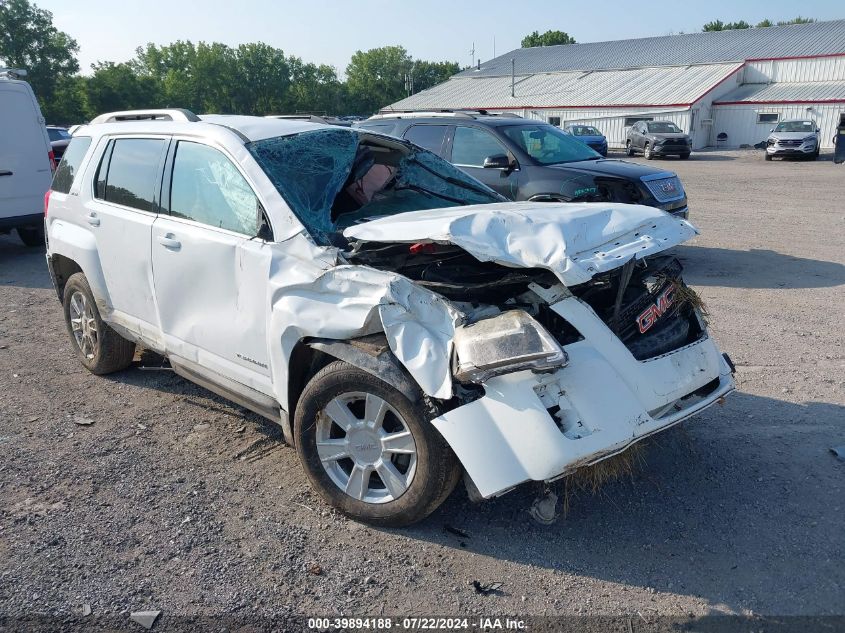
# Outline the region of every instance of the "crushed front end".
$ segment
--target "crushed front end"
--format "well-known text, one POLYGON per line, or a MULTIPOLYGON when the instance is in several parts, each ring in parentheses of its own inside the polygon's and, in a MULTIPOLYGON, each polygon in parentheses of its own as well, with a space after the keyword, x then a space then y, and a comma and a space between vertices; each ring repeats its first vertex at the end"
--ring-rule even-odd
POLYGON ((633 259, 582 284, 566 287, 548 270, 511 268, 478 260, 451 244, 369 244, 355 256, 362 263, 387 267, 450 299, 466 316, 466 322, 456 330, 453 370, 457 394, 449 411, 432 421, 452 447, 482 498, 499 495, 528 480, 550 481, 620 452, 640 439, 665 429, 703 410, 734 389, 731 366, 708 334, 700 300, 683 282, 681 265, 676 258, 662 254, 646 259, 633 259))

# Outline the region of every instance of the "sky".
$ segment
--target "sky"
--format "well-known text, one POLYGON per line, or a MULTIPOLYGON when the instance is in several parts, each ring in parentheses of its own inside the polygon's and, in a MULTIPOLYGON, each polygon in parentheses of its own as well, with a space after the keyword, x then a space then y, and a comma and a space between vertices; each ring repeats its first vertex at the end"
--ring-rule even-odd
POLYGON ((356 0, 349 2, 324 0, 270 1, 248 0, 148 0, 144 2, 97 0, 33 0, 38 6, 54 13, 54 25, 74 37, 80 46, 79 59, 81 72, 88 74, 92 63, 99 61, 123 62, 133 58, 136 47, 152 42, 161 46, 177 40, 216 41, 234 46, 259 40, 309 62, 331 64, 342 74, 354 51, 399 44, 405 47, 414 58, 432 61, 455 61, 466 67, 476 59, 488 60, 496 54, 500 55, 518 47, 525 34, 552 29, 565 31, 582 43, 700 31, 703 24, 712 20, 758 22, 766 17, 774 21, 803 15, 822 20, 845 19, 845 5, 839 0, 710 0, 703 2, 650 0, 646 3, 600 0, 581 2, 542 0, 425 0, 356 0))

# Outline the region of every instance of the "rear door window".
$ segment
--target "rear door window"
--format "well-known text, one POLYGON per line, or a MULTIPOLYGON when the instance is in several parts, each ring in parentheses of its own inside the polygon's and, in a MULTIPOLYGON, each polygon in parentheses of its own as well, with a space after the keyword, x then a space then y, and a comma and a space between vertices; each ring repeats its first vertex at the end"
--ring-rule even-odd
POLYGON ((444 140, 448 129, 447 125, 414 125, 409 128, 404 136, 405 140, 409 141, 425 149, 442 156, 444 140))
POLYGON ((252 237, 257 236, 262 210, 257 197, 248 183, 232 162, 221 152, 213 148, 194 142, 180 141, 177 147, 173 167, 170 194, 170 214, 175 217, 193 220, 207 225, 232 231, 252 237))
POLYGON ((159 165, 165 145, 165 139, 147 139, 131 138, 115 140, 105 153, 98 178, 97 198, 143 211, 153 212, 156 187, 159 183, 159 165))
POLYGON ((51 190, 64 193, 69 193, 83 159, 91 143, 91 137, 74 137, 68 146, 55 173, 52 185, 51 190))
POLYGON ((491 134, 481 129, 464 126, 458 126, 455 131, 452 147, 451 162, 456 165, 463 166, 483 167, 485 158, 494 155, 508 154, 506 148, 491 134))

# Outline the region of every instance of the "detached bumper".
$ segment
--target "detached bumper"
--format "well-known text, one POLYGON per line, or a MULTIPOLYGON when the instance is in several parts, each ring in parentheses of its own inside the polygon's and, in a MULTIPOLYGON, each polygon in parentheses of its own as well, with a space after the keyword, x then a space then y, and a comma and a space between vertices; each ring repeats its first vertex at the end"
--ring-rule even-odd
MULTIPOLYGON (((592 341, 588 331, 584 340, 566 347, 570 360, 569 365, 552 374, 536 374, 526 371, 496 377, 484 384, 485 396, 436 418, 432 422, 453 449, 483 498, 499 495, 526 481, 550 481, 620 452, 639 440, 668 428, 712 405, 735 388, 731 368, 709 336, 668 354, 645 361, 636 361, 618 339, 596 337, 592 341)), ((598 325, 593 332, 600 335, 598 325)))

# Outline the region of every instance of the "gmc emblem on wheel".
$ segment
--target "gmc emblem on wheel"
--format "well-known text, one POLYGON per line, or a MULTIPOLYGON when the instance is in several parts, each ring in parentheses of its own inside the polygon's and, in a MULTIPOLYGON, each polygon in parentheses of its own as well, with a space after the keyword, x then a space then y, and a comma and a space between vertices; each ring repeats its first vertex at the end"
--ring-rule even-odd
POLYGON ((673 282, 669 287, 660 294, 654 304, 649 305, 636 319, 639 328, 639 332, 642 334, 649 330, 660 317, 665 314, 674 301, 674 294, 676 287, 673 282))

